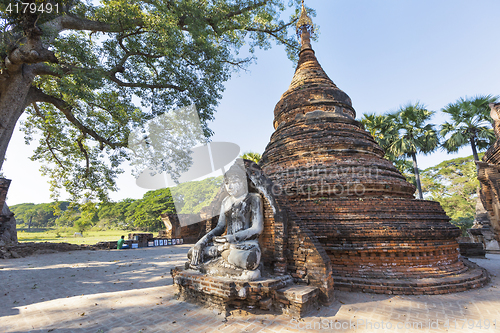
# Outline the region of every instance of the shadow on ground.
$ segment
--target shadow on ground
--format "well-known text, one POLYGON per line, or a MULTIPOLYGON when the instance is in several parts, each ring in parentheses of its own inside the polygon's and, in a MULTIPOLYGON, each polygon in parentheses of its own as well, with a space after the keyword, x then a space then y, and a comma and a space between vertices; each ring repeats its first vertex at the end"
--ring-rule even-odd
POLYGON ((3 281, 0 296, 0 302, 4 305, 0 309, 0 317, 19 314, 18 308, 36 303, 82 295, 105 293, 141 289, 171 285, 170 269, 181 264, 185 261, 188 245, 182 245, 177 247, 162 247, 120 251, 116 250, 106 251, 79 251, 64 253, 49 254, 9 260, 0 260, 0 281, 3 281), (57 256, 59 262, 55 261, 53 256, 57 256))

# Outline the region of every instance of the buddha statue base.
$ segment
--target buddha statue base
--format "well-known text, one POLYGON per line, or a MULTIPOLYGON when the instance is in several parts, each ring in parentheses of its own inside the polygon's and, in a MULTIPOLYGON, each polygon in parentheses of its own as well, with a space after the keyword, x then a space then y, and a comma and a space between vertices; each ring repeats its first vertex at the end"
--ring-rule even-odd
POLYGON ((253 281, 243 281, 232 277, 210 276, 199 271, 182 267, 177 267, 171 270, 174 285, 177 289, 179 300, 202 305, 209 308, 216 309, 225 317, 235 313, 261 314, 266 313, 283 314, 295 318, 299 318, 317 309, 319 305, 319 288, 307 285, 298 285, 293 282, 293 277, 289 275, 279 276, 266 276, 253 281))
POLYGON ((235 279, 242 281, 252 281, 261 278, 261 272, 260 267, 254 270, 248 270, 242 269, 231 264, 227 262, 222 258, 219 257, 211 260, 198 266, 193 266, 187 261, 185 265, 185 269, 194 270, 206 275, 211 276, 235 279))

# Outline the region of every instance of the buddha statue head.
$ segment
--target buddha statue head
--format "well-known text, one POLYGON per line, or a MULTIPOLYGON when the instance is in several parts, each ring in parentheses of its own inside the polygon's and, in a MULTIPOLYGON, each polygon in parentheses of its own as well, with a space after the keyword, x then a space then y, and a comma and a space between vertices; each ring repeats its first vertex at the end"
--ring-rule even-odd
POLYGON ((224 178, 224 183, 225 189, 228 195, 236 198, 240 198, 248 193, 248 185, 246 173, 244 167, 239 165, 243 163, 237 163, 241 160, 237 160, 237 162, 231 166, 231 168, 225 173, 224 178))

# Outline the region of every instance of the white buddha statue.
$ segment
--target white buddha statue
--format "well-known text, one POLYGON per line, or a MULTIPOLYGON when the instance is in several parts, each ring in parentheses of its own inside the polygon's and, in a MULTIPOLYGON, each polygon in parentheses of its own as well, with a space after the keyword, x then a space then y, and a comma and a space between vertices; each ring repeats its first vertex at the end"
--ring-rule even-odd
POLYGON ((248 193, 247 177, 241 159, 228 170, 224 177, 224 186, 229 195, 223 200, 217 226, 198 241, 188 252, 189 268, 197 269, 210 275, 231 276, 243 279, 252 280, 261 276, 259 268, 261 253, 258 238, 264 229, 262 199, 258 193, 248 193), (226 230, 226 235, 222 235, 226 230))

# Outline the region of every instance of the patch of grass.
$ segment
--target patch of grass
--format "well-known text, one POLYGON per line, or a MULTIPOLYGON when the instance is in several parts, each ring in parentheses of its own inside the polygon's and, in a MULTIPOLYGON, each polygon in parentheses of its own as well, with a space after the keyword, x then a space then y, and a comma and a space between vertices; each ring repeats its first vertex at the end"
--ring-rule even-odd
POLYGON ((82 237, 78 236, 73 236, 74 231, 69 231, 62 232, 54 228, 38 229, 31 228, 29 233, 26 228, 23 228, 18 230, 18 238, 19 242, 55 242, 59 243, 62 242, 74 244, 85 244, 90 245, 105 241, 111 241, 118 240, 123 234, 127 238, 127 234, 133 231, 119 230, 93 231, 85 232, 82 237))

